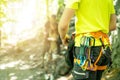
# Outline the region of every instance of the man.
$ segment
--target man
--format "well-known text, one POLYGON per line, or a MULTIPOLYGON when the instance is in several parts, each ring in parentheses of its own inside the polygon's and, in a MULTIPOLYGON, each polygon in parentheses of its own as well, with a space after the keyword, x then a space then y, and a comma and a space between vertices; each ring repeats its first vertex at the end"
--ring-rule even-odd
POLYGON ((66 7, 64 11, 58 26, 59 33, 63 44, 66 44, 65 40, 65 36, 68 30, 68 26, 71 19, 74 15, 74 13, 76 17, 75 24, 75 30, 76 34, 75 39, 75 45, 74 64, 73 71, 72 73, 75 80, 100 80, 102 75, 102 73, 110 62, 110 49, 109 44, 110 46, 108 34, 109 32, 116 29, 116 17, 114 8, 112 0, 70 0, 66 3, 66 7), (106 61, 108 62, 105 62, 106 61))

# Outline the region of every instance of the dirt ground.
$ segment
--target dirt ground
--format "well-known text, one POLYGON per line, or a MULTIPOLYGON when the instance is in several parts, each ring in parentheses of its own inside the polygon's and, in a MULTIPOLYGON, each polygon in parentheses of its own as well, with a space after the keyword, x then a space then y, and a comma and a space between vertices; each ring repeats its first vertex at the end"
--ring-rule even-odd
POLYGON ((54 51, 52 55, 53 57, 52 61, 51 62, 47 61, 47 54, 49 54, 50 53, 46 53, 44 59, 44 63, 47 65, 43 66, 42 60, 43 62, 42 53, 43 45, 44 45, 42 41, 40 41, 40 38, 35 38, 33 39, 27 40, 19 43, 15 45, 7 44, 5 44, 5 46, 0 48, 0 80, 57 80, 61 75, 65 76, 68 72, 68 69, 64 62, 64 55, 60 55, 56 53, 58 51, 54 51), (63 66, 64 68, 62 71, 63 66))

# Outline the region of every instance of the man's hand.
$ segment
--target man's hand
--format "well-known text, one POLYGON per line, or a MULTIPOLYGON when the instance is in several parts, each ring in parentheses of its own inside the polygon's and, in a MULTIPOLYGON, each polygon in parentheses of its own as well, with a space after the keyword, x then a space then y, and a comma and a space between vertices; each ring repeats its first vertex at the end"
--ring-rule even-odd
POLYGON ((67 46, 68 44, 68 42, 70 38, 69 34, 68 36, 67 34, 63 40, 62 38, 62 41, 63 45, 67 46))

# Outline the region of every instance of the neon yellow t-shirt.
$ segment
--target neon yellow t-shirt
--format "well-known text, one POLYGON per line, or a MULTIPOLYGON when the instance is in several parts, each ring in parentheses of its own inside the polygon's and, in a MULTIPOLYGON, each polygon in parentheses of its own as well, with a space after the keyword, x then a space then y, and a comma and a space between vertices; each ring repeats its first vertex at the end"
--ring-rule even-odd
MULTIPOLYGON (((115 13, 113 2, 113 0, 68 0, 68 2, 66 2, 66 8, 76 9, 74 10, 76 10, 75 15, 76 17, 75 22, 75 26, 76 34, 91 32, 103 31, 101 32, 108 34, 109 30, 109 27, 110 15, 115 13)), ((80 44, 80 36, 76 36, 78 37, 75 37, 75 46, 79 46, 80 44)), ((98 42, 97 44, 97 40, 95 44, 97 45, 101 44, 98 42)))

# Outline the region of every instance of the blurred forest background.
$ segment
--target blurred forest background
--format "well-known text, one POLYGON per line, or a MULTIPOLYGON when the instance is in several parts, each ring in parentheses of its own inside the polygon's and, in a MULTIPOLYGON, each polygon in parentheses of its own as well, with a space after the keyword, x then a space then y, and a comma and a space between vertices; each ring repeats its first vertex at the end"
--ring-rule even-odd
MULTIPOLYGON (((58 23, 64 9, 66 0, 0 0, 0 80, 72 80, 72 78, 69 78, 71 69, 70 68, 66 63, 64 57, 64 56, 66 52, 66 46, 62 45, 60 40, 57 28, 58 27, 58 23)), ((111 68, 106 70, 103 75, 102 80, 120 80, 120 0, 114 0, 115 10, 116 8, 117 22, 117 30, 110 32, 110 39, 112 44, 113 54, 112 52, 112 57, 113 63, 111 68)), ((74 17, 71 21, 69 31, 67 36, 71 36, 71 34, 74 30, 74 17)))

